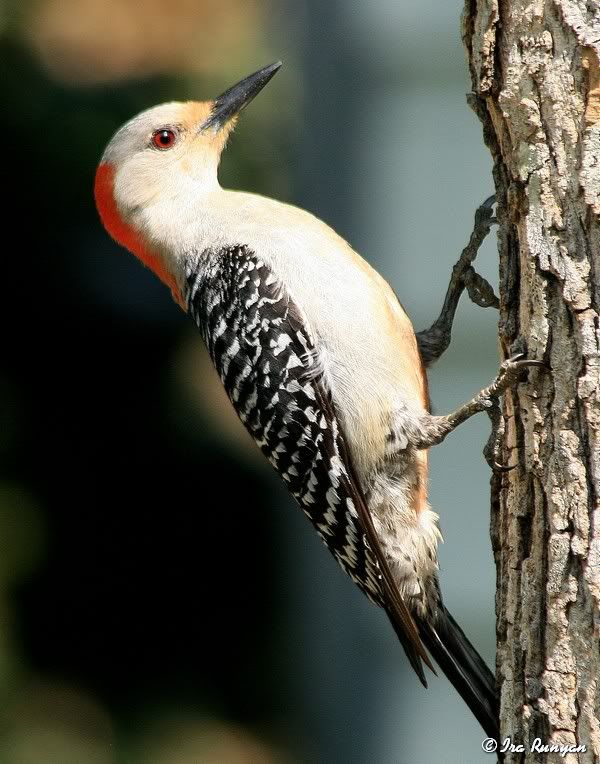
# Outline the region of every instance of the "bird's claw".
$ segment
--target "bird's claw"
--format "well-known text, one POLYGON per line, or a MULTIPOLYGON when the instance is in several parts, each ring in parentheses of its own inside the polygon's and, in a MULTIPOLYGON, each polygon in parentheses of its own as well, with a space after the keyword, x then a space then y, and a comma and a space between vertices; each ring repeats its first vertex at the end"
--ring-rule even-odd
POLYGON ((498 472, 506 473, 511 471, 516 468, 517 464, 511 465, 506 465, 500 464, 495 461, 492 463, 490 463, 490 467, 491 467, 493 471, 498 472))
POLYGON ((494 471, 505 471, 505 466, 499 463, 497 459, 500 451, 501 442, 504 432, 504 422, 498 401, 497 399, 490 402, 490 406, 486 411, 491 423, 491 431, 487 442, 483 450, 484 457, 489 467, 494 471))
POLYGON ((497 198, 493 195, 485 200, 477 209, 475 215, 475 222, 469 243, 464 251, 459 264, 462 264, 461 280, 467 290, 470 299, 480 307, 499 307, 499 301, 495 294, 493 289, 487 280, 475 271, 472 265, 480 245, 489 232, 491 225, 498 221, 493 214, 493 208, 497 198))
POLYGON ((519 381, 521 373, 526 369, 530 367, 534 367, 548 369, 547 365, 542 361, 527 358, 523 353, 518 353, 503 362, 495 379, 490 386, 482 390, 476 398, 480 411, 491 411, 496 407, 498 399, 507 389, 516 385, 519 381))
POLYGON ((501 363, 500 370, 495 385, 498 385, 498 394, 518 382, 522 371, 530 367, 534 367, 547 369, 548 368, 545 362, 539 360, 527 358, 524 353, 518 353, 501 363))
POLYGON ((527 368, 548 368, 545 362, 527 358, 523 352, 513 355, 502 363, 496 380, 487 390, 483 402, 492 424, 492 432, 484 450, 484 456, 488 464, 493 471, 505 473, 515 469, 517 465, 501 464, 497 459, 504 430, 503 422, 498 398, 504 391, 518 382, 521 374, 527 368))
POLYGON ((476 272, 471 265, 465 271, 462 277, 463 283, 472 302, 483 308, 492 307, 499 308, 499 300, 492 287, 486 279, 476 272))

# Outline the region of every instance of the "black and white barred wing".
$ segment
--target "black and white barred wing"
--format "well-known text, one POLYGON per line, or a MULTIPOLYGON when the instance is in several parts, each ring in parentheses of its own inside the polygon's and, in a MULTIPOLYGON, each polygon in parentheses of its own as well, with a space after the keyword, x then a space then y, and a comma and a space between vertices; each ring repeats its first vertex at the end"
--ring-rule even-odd
POLYGON ((188 309, 199 327, 229 397, 242 421, 302 508, 339 564, 371 599, 386 609, 417 672, 424 679, 419 657, 430 663, 421 643, 413 620, 394 583, 382 552, 361 490, 354 476, 335 409, 324 383, 313 338, 307 322, 281 282, 265 263, 245 247, 233 247, 204 257, 202 271, 188 276, 188 309))

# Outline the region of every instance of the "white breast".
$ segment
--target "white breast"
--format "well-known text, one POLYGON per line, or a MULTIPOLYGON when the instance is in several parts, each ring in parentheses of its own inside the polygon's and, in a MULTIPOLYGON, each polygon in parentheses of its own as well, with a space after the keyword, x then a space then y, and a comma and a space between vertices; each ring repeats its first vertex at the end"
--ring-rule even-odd
MULTIPOLYGON (((350 443, 357 444, 353 455, 360 474, 366 474, 383 452, 390 421, 398 402, 422 412, 426 402, 417 348, 411 324, 388 285, 346 242, 324 223, 301 209, 256 195, 219 189, 203 198, 201 207, 190 209, 186 231, 181 230, 181 208, 177 214, 178 226, 170 235, 177 240, 181 258, 189 255, 191 240, 199 255, 203 250, 235 245, 247 245, 269 264, 285 284, 291 296, 307 317, 318 344, 332 393, 350 443)), ((164 209, 160 212, 165 230, 169 213, 164 209)), ((171 240, 167 247, 174 252, 171 240)))

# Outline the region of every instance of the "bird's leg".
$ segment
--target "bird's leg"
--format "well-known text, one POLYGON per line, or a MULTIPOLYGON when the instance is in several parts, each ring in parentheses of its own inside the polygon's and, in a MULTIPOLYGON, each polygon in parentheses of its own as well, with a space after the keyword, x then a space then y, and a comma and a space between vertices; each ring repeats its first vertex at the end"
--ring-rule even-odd
POLYGON ((428 448, 442 442, 449 433, 476 413, 489 410, 493 408, 494 403, 503 392, 518 383, 520 372, 528 367, 546 367, 544 362, 525 358, 521 353, 502 363, 498 375, 490 385, 482 390, 472 399, 449 414, 440 416, 429 415, 419 428, 419 436, 412 439, 412 444, 419 449, 428 448))
POLYGON ((417 333, 416 337, 424 364, 428 366, 440 357, 450 344, 452 327, 455 314, 462 293, 466 287, 471 300, 481 307, 499 307, 499 301, 488 281, 475 271, 472 264, 483 241, 489 232, 492 224, 496 222, 492 212, 496 196, 491 196, 476 210, 474 227, 469 242, 454 267, 441 312, 435 322, 427 329, 417 333))

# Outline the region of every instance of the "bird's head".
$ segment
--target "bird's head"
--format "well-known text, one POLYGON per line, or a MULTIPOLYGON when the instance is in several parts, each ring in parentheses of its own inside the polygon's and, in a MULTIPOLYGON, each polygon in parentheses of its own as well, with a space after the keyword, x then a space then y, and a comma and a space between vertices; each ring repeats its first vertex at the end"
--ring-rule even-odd
MULTIPOLYGON (((162 104, 140 113, 118 130, 107 145, 96 173, 95 188, 96 204, 104 226, 113 238, 132 252, 149 267, 171 288, 175 300, 185 309, 181 286, 163 250, 163 243, 156 240, 154 228, 149 221, 153 220, 153 210, 164 213, 168 208, 164 201, 172 200, 176 207, 191 204, 201 193, 214 191, 218 186, 217 173, 220 156, 239 113, 264 87, 282 65, 278 62, 267 66, 242 80, 212 101, 162 104)), ((178 223, 171 215, 171 220, 165 220, 165 230, 178 223)))

